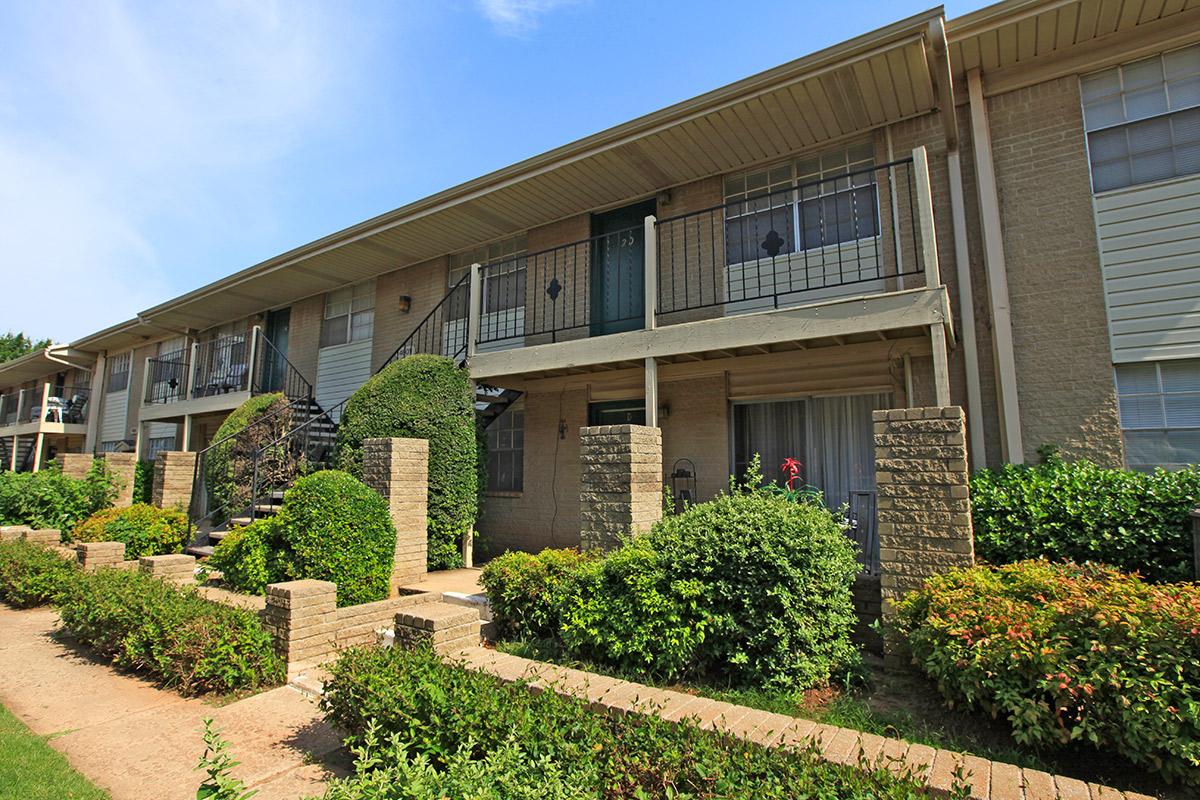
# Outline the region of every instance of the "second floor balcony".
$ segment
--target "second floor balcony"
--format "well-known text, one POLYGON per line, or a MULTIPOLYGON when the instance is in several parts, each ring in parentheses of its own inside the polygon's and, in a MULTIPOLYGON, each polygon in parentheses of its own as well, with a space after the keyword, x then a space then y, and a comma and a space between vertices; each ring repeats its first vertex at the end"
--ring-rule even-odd
POLYGON ((43 381, 34 387, 13 391, 0 396, 0 433, 20 435, 30 433, 77 433, 85 431, 90 411, 90 387, 64 385, 51 381, 43 381))

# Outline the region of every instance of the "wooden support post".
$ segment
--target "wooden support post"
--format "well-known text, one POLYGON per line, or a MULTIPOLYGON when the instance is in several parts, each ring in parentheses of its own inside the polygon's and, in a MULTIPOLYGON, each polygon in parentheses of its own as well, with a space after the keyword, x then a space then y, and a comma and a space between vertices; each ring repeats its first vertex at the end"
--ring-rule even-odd
POLYGON ((949 374, 947 345, 944 326, 940 323, 933 323, 930 328, 937 405, 941 407, 950 406, 949 374))
POLYGON ((95 453, 98 446, 99 421, 101 417, 101 405, 105 398, 103 393, 107 359, 102 352, 98 357, 91 379, 87 410, 87 429, 84 452, 95 453))
POLYGON ((252 393, 255 391, 255 383, 257 375, 256 370, 256 360, 259 348, 259 338, 261 335, 261 328, 258 326, 253 326, 251 330, 251 338, 249 352, 249 358, 246 370, 247 380, 247 384, 246 389, 252 393))
POLYGON ((657 363, 654 357, 646 357, 645 362, 645 412, 646 426, 658 428, 658 394, 657 363))
POLYGON ((186 388, 184 396, 184 400, 191 399, 194 395, 196 385, 195 380, 198 358, 199 348, 199 342, 194 342, 191 346, 186 388))
POLYGON ((947 154, 950 192, 950 203, 955 245, 955 270, 958 284, 960 324, 958 328, 963 347, 967 397, 967 410, 968 450, 973 470, 985 468, 987 463, 983 423, 980 377, 975 327, 975 317, 969 255, 961 161, 960 154, 956 148, 947 154))
POLYGON ((191 415, 185 415, 182 424, 182 441, 180 447, 181 451, 190 451, 190 442, 192 430, 192 419, 191 415))
POLYGON ((924 145, 913 150, 913 159, 917 198, 917 214, 920 232, 921 252, 927 288, 935 288, 941 284, 936 241, 936 231, 933 213, 932 194, 927 154, 924 145))

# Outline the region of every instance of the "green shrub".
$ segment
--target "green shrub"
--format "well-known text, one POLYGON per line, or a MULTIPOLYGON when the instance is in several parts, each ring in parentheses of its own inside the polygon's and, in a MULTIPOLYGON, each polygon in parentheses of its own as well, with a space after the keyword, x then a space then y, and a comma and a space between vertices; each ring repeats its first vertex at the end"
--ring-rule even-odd
POLYGON ((175 509, 162 509, 143 503, 137 503, 128 507, 106 509, 96 513, 78 525, 73 532, 73 538, 82 542, 116 541, 125 543, 125 559, 131 560, 146 556, 180 553, 191 540, 192 530, 185 512, 175 509))
POLYGON ((264 594, 267 584, 275 582, 280 570, 278 564, 272 562, 274 555, 269 548, 282 545, 274 530, 275 524, 273 519, 259 519, 247 526, 231 529, 216 546, 213 553, 206 561, 205 567, 222 572, 223 581, 238 590, 258 595, 264 594))
POLYGON ((546 549, 535 555, 516 551, 504 553, 488 562, 481 571, 480 580, 486 591, 501 637, 517 636, 536 639, 549 639, 557 636, 560 625, 558 609, 562 601, 561 590, 582 564, 595 558, 573 549, 546 549))
POLYGON ((153 496, 154 460, 143 459, 137 461, 135 467, 133 494, 132 499, 134 503, 151 503, 153 496))
POLYGON ((102 459, 96 459, 83 480, 64 476, 56 464, 34 473, 0 472, 0 525, 26 525, 36 528, 53 528, 69 532, 78 522, 111 505, 117 494, 116 478, 108 471, 102 459))
MULTIPOLYGON (((209 497, 209 508, 213 510, 213 520, 217 522, 239 513, 248 505, 254 474, 254 453, 290 430, 292 417, 286 396, 281 393, 269 393, 251 397, 230 413, 214 435, 213 444, 204 457, 204 478, 209 497)), ((257 465, 260 482, 276 486, 284 486, 301 472, 303 465, 282 450, 278 453, 266 452, 257 465)))
POLYGON ((449 664, 425 649, 351 649, 332 665, 321 704, 328 721, 350 734, 352 744, 360 744, 358 775, 331 787, 326 800, 464 797, 505 798, 642 798, 651 797, 710 798, 914 798, 922 795, 916 785, 885 770, 859 769, 822 762, 814 751, 769 750, 685 723, 671 723, 653 715, 610 715, 591 712, 583 702, 551 692, 533 693, 521 684, 503 684, 492 677, 449 664), (387 751, 377 750, 379 736, 392 739, 387 751))
POLYGON ((429 570, 461 567, 461 539, 474 524, 479 508, 480 479, 478 438, 469 375, 449 358, 431 355, 414 355, 396 361, 371 378, 349 398, 339 424, 335 454, 335 466, 357 477, 362 477, 362 444, 365 439, 379 437, 409 437, 429 440, 428 555, 429 570))
POLYGON ((997 567, 978 566, 933 577, 898 603, 898 629, 906 637, 916 663, 952 701, 982 708, 1008 721, 1017 742, 1038 749, 1085 747, 1117 753, 1168 778, 1200 785, 1200 586, 1193 584, 1148 584, 1137 577, 1095 564, 1075 565, 1036 560, 997 567))
POLYGON ((1068 463, 1052 456, 1043 463, 1031 466, 1007 465, 997 470, 983 470, 971 478, 972 517, 977 555, 989 562, 999 564, 1040 557, 1056 560, 1099 561, 1126 571, 1137 571, 1153 581, 1175 581, 1192 579, 1190 510, 1200 504, 1200 469, 1146 473, 1101 467, 1086 461, 1068 463))
POLYGON ((49 549, 22 541, 0 543, 0 599, 18 608, 28 608, 52 602, 76 573, 75 565, 49 549))
POLYGON ((270 634, 264 629, 255 613, 206 600, 191 588, 180 588, 136 571, 106 569, 91 573, 81 573, 67 584, 57 601, 63 625, 72 635, 118 666, 146 673, 187 694, 255 689, 280 683, 284 676, 284 666, 274 651, 270 634))

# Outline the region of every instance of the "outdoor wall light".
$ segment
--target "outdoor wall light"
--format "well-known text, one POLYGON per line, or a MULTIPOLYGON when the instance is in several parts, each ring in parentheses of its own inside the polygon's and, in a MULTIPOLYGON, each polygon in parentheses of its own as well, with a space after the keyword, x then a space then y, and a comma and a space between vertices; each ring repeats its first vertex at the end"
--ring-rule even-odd
POLYGON ((412 297, 408 295, 401 295, 399 298, 399 312, 405 314, 409 313, 411 309, 412 297))

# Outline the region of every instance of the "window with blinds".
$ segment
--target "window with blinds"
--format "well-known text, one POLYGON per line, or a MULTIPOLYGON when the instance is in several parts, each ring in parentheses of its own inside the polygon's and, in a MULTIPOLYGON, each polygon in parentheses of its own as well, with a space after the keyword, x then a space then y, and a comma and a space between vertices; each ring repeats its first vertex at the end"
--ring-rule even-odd
POLYGON ((373 334, 375 291, 374 282, 368 282, 344 288, 327 294, 322 327, 320 344, 322 348, 370 339, 373 334))
POLYGON ((1105 70, 1081 78, 1081 90, 1084 118, 1094 191, 1098 192, 1200 173, 1200 45, 1195 45, 1105 70))
POLYGON ((1115 374, 1121 422, 1128 466, 1137 469, 1160 467, 1175 469, 1200 462, 1200 359, 1178 360, 1115 365, 1115 374))
POLYGON ((108 358, 106 392, 111 393, 125 391, 128 386, 132 360, 132 352, 128 352, 108 358))
MULTIPOLYGON (((497 265, 484 271, 481 289, 483 296, 482 313, 489 314, 521 308, 525 305, 526 260, 520 257, 526 252, 526 236, 523 234, 449 256, 449 286, 453 287, 466 275, 472 264, 477 263, 483 266, 497 265)), ((467 288, 465 284, 459 289, 460 298, 452 302, 450 307, 451 319, 464 319, 467 315, 467 288)))

